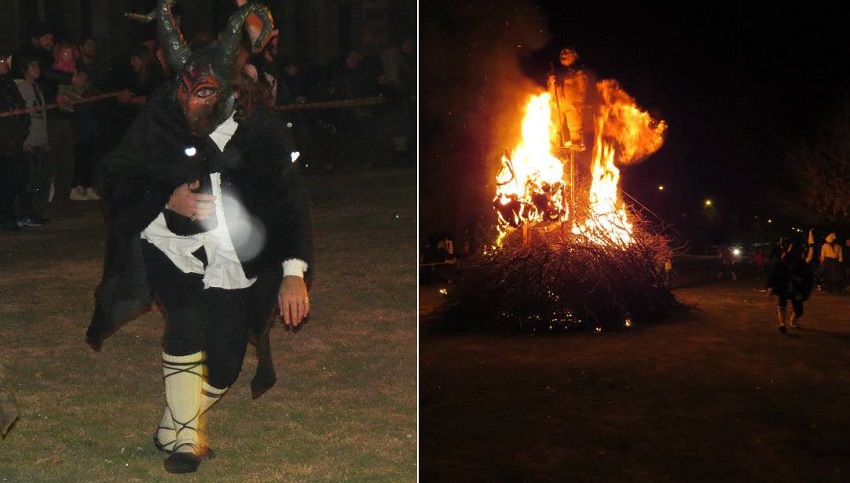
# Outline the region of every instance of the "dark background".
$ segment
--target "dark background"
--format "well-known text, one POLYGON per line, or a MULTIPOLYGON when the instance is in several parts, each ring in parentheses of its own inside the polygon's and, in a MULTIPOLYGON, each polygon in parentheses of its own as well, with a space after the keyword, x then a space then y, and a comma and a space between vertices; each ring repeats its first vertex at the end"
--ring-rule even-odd
POLYGON ((794 226, 795 219, 782 219, 776 208, 784 171, 783 146, 805 137, 823 123, 833 105, 850 91, 847 17, 839 6, 820 1, 758 7, 739 2, 715 2, 703 5, 678 2, 601 2, 571 3, 543 0, 539 2, 479 1, 466 2, 434 1, 420 7, 421 48, 420 235, 446 230, 461 239, 494 224, 491 203, 495 190, 492 180, 498 170, 500 153, 515 146, 519 107, 535 87, 542 87, 550 63, 564 45, 576 48, 581 62, 594 79, 615 78, 646 112, 669 123, 665 143, 660 150, 639 164, 621 168, 621 188, 666 223, 671 224, 696 242, 714 243, 725 240, 762 241, 794 226), (708 197, 715 203, 710 211, 702 205, 708 197), (768 231, 766 221, 778 221, 768 231))

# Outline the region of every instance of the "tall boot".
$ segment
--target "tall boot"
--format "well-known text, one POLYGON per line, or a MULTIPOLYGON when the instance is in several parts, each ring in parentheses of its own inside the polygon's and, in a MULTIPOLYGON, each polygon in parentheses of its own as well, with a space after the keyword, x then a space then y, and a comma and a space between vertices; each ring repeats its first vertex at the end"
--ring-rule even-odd
POLYGON ((779 331, 784 334, 787 330, 786 321, 786 307, 777 307, 777 315, 779 323, 779 331))
POLYGON ((163 353, 162 359, 166 401, 172 417, 175 436, 171 447, 172 453, 164 462, 166 470, 171 473, 188 473, 196 471, 201 461, 207 457, 201 416, 202 396, 205 375, 204 352, 199 352, 184 356, 175 356, 163 353))

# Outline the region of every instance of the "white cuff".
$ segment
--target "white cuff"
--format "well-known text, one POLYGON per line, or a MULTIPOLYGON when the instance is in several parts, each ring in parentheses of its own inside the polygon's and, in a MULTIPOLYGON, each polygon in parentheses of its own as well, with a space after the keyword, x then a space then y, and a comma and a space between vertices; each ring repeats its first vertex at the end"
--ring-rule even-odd
POLYGON ((302 260, 293 258, 294 259, 289 259, 283 262, 283 275, 286 276, 292 275, 297 276, 303 278, 304 274, 307 270, 308 264, 302 260))

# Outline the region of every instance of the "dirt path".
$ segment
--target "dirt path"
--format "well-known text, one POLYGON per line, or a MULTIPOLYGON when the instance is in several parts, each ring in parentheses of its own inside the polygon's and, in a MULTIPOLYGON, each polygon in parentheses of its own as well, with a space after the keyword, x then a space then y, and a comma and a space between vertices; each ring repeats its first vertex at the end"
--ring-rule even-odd
POLYGON ((444 331, 428 315, 439 302, 435 286, 420 288, 420 481, 731 482, 850 482, 850 296, 816 292, 806 306, 803 329, 784 336, 777 331, 774 300, 768 301, 759 282, 745 273, 738 282, 712 280, 709 273, 674 291, 677 298, 698 308, 685 320, 632 329, 625 333, 577 334, 461 334, 444 331))

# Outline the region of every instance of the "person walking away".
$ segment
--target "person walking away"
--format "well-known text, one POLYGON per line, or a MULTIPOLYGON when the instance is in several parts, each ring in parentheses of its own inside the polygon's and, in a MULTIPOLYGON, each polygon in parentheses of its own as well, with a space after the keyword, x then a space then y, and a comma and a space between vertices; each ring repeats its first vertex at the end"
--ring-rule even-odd
POLYGON ((782 257, 768 279, 766 292, 769 300, 775 295, 778 297, 776 307, 777 317, 779 324, 778 328, 781 333, 786 333, 789 327, 793 329, 801 328, 799 321, 804 313, 804 302, 810 297, 814 283, 814 276, 810 268, 806 263, 801 249, 796 244, 792 243, 784 251, 782 257), (792 312, 788 318, 787 306, 790 301, 792 312))
MULTIPOLYGON (((26 163, 23 157, 23 146, 29 132, 30 119, 26 113, 12 116, 0 117, 0 161, 0 228, 4 231, 19 231, 16 203, 24 184, 26 163)), ((26 103, 19 91, 11 71, 13 58, 12 53, 8 51, 0 51, 0 112, 22 109, 26 108, 26 103)))
POLYGON ((553 66, 547 80, 547 88, 558 113, 558 126, 561 131, 563 147, 578 152, 584 151, 585 147, 584 141, 583 114, 586 91, 588 80, 587 76, 577 62, 579 57, 575 49, 571 48, 563 48, 559 54, 559 72, 553 66), (564 127, 568 129, 564 133, 564 127))
POLYGON ((836 242, 836 233, 829 233, 825 238, 825 242, 821 247, 819 259, 821 264, 819 273, 821 282, 825 287, 829 294, 841 293, 841 284, 843 280, 843 251, 841 245, 836 242))
POLYGON ((50 175, 50 167, 53 163, 51 148, 48 142, 47 112, 45 108, 46 101, 37 81, 41 74, 41 66, 37 59, 21 54, 16 54, 20 77, 15 80, 19 92, 27 108, 32 109, 29 113, 29 125, 28 134, 22 145, 25 172, 23 185, 18 198, 18 207, 20 215, 18 222, 19 227, 41 227, 49 221, 41 215, 49 204, 51 180, 50 175))
MULTIPOLYGON (((85 340, 95 350, 123 324, 147 311, 156 300, 166 318, 161 355, 166 408, 153 435, 154 447, 168 455, 163 464, 169 473, 196 472, 201 462, 213 456, 205 426, 209 410, 222 399, 239 376, 249 340, 257 340, 258 368, 251 385, 252 397, 258 398, 276 382, 267 333, 276 311, 286 326, 298 327, 311 311, 306 275, 314 271, 310 202, 300 166, 293 161, 294 145, 288 130, 270 107, 247 102, 245 79, 239 77, 237 56, 243 28, 229 30, 216 40, 188 45, 180 32, 172 29, 168 0, 160 0, 155 10, 162 45, 169 46, 169 61, 177 74, 152 93, 121 142, 101 161, 102 199, 108 229, 102 280, 95 292, 95 307, 85 340)), ((266 6, 252 1, 236 9, 226 24, 239 27, 249 14, 263 16, 269 31, 273 20, 266 6)))

